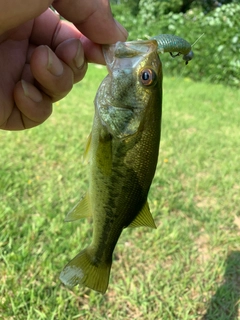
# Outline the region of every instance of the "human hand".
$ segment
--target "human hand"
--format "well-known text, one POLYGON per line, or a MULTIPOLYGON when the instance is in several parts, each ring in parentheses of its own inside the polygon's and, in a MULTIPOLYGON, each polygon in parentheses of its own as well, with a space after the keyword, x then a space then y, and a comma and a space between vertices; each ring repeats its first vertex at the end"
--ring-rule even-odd
POLYGON ((87 69, 87 62, 104 63, 100 44, 113 43, 126 40, 127 34, 121 26, 113 20, 108 0, 59 0, 55 1, 45 0, 28 0, 22 1, 14 0, 8 1, 0 0, 0 129, 11 130, 20 130, 29 128, 39 125, 49 117, 52 111, 52 103, 61 99, 68 94, 74 84, 83 78, 87 69), (61 20, 58 15, 48 8, 50 4, 64 17, 74 24, 61 20))

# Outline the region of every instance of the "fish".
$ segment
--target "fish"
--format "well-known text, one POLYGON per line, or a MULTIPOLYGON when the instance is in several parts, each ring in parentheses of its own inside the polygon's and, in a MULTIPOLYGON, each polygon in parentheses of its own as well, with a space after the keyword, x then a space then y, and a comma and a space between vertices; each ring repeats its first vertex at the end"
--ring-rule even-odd
MULTIPOLYGON (((108 288, 113 252, 123 229, 130 227, 137 227, 144 226, 152 228, 156 228, 149 206, 147 198, 157 165, 159 150, 161 130, 162 102, 162 66, 159 56, 159 42, 156 38, 138 41, 118 42, 113 45, 103 45, 103 52, 108 70, 108 74, 99 86, 95 99, 95 111, 91 134, 89 136, 84 154, 85 160, 89 161, 89 189, 83 197, 67 215, 66 221, 73 221, 92 216, 93 226, 92 242, 68 263, 61 272, 60 279, 66 286, 73 287, 79 284, 104 294, 108 288)), ((168 46, 171 50, 173 46, 168 46)))

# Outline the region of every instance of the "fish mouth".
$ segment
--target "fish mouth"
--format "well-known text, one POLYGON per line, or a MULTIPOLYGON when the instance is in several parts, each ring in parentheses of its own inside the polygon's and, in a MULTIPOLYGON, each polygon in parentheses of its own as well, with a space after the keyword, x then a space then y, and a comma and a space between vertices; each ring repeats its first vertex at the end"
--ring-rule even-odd
POLYGON ((103 53, 106 63, 107 68, 110 75, 111 75, 114 69, 121 69, 134 68, 138 64, 140 60, 143 60, 144 56, 148 55, 149 53, 153 51, 157 52, 157 45, 156 41, 150 40, 141 40, 143 41, 118 42, 114 44, 110 45, 103 45, 102 48, 103 53))

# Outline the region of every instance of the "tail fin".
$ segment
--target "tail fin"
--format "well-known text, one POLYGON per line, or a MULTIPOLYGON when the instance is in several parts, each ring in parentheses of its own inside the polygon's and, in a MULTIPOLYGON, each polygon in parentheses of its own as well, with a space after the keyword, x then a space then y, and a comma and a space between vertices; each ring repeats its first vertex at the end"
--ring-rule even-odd
POLYGON ((108 264, 104 263, 98 265, 94 264, 93 259, 89 253, 87 249, 85 249, 69 262, 62 271, 60 275, 60 280, 67 286, 72 287, 78 284, 88 287, 96 291, 98 291, 104 294, 106 292, 108 285, 111 266, 111 262, 108 264))

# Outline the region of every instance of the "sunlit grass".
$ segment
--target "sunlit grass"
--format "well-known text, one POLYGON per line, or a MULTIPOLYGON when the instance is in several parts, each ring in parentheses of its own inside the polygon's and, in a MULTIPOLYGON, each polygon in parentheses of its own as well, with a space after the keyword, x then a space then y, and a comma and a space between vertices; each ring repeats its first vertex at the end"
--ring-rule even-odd
POLYGON ((99 84, 107 72, 104 68, 90 66, 88 76, 63 100, 56 103, 52 117, 43 125, 25 132, 0 132, 0 272, 1 276, 0 293, 0 319, 161 319, 165 320, 178 319, 233 320, 240 318, 238 311, 240 295, 240 251, 239 247, 240 225, 240 174, 239 170, 240 156, 240 93, 233 89, 201 83, 195 83, 183 78, 164 78, 163 117, 161 147, 157 171, 149 196, 150 206, 158 228, 154 230, 143 228, 124 230, 116 248, 108 292, 104 296, 88 289, 78 287, 71 291, 64 287, 58 279, 60 271, 69 260, 90 242, 92 226, 88 220, 82 220, 72 223, 64 223, 64 217, 88 187, 87 167, 81 160, 86 140, 91 128, 93 113, 93 100, 99 84))

